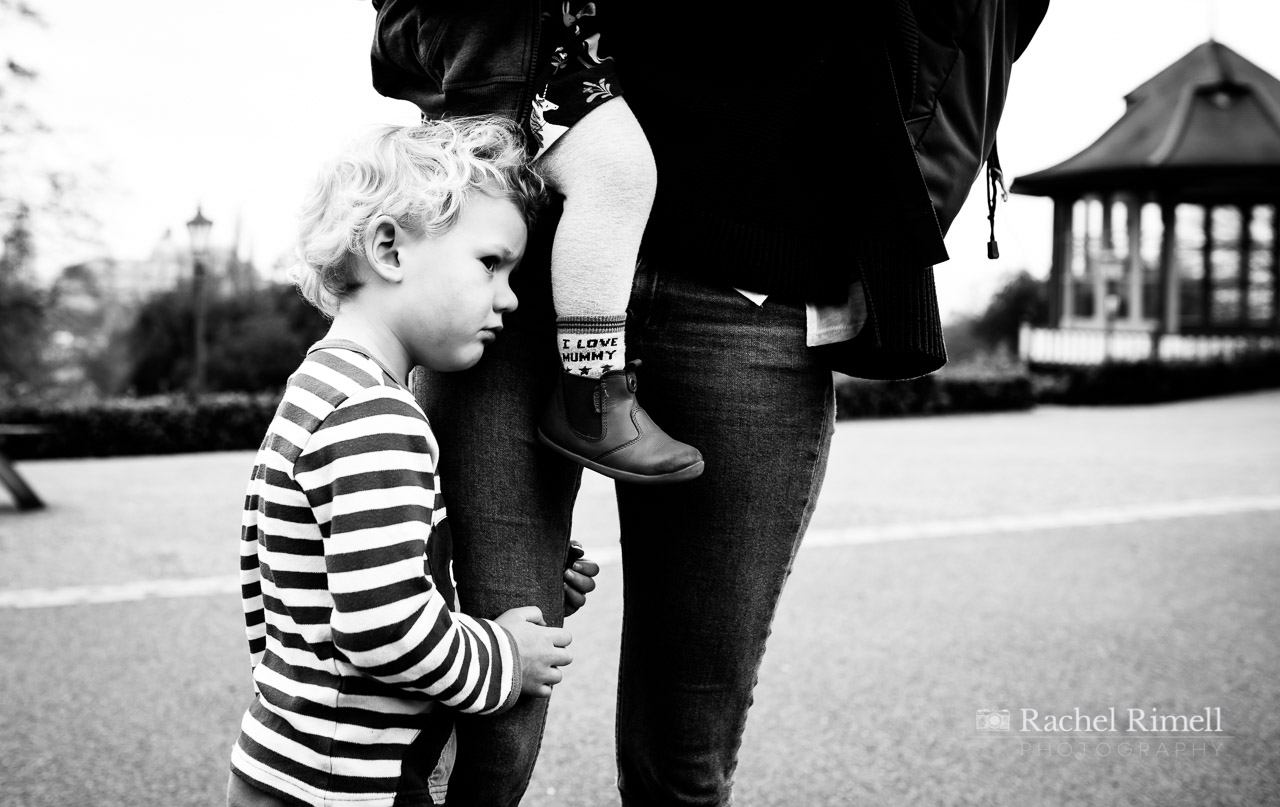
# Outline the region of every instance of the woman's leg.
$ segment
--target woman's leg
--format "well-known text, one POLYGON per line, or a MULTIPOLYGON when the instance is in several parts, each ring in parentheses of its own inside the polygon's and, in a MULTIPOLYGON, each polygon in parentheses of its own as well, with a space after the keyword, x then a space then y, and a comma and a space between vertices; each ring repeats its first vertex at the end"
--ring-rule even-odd
POLYGON ((805 345, 805 307, 771 298, 760 308, 732 289, 709 287, 650 267, 637 274, 629 343, 644 363, 639 380, 646 408, 678 439, 700 446, 707 464, 702 477, 685 484, 659 487, 619 484, 625 601, 617 732, 620 789, 624 805, 727 805, 738 751, 774 611, 821 486, 835 421, 831 373, 815 363, 805 345))
MULTIPOLYGON (((510 608, 535 604, 551 626, 563 624, 563 568, 580 469, 541 446, 536 438, 537 402, 546 400, 558 372, 546 261, 555 218, 549 214, 545 227, 534 232, 525 263, 512 279, 520 305, 477 367, 458 373, 417 373, 414 386, 441 446, 441 483, 454 545, 454 565, 463 612, 491 620, 510 608)), ((511 710, 493 717, 459 716, 457 723, 457 758, 447 791, 450 805, 516 805, 525 791, 538 754, 549 700, 522 697, 511 710)))

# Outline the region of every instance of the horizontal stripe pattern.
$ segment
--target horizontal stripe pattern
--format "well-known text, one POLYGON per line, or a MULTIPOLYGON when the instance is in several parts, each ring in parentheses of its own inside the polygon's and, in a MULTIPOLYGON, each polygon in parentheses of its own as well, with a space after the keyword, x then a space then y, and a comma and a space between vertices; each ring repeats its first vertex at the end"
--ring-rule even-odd
POLYGON ((259 452, 246 494, 241 535, 240 587, 256 697, 244 717, 231 764, 248 779, 307 804, 392 806, 409 746, 433 720, 450 720, 448 708, 482 715, 508 708, 519 694, 519 663, 510 635, 494 624, 457 613, 450 579, 447 525, 431 450, 434 443, 425 416, 409 394, 368 357, 342 347, 315 348, 292 377, 259 452))

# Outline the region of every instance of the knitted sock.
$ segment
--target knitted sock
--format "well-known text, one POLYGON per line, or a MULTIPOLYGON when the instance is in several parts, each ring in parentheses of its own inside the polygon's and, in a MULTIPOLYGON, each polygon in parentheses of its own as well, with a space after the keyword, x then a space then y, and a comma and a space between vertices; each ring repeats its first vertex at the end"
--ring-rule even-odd
POLYGON ((565 372, 595 378, 600 377, 603 373, 623 368, 625 362, 625 313, 611 316, 579 317, 557 317, 558 347, 565 372))

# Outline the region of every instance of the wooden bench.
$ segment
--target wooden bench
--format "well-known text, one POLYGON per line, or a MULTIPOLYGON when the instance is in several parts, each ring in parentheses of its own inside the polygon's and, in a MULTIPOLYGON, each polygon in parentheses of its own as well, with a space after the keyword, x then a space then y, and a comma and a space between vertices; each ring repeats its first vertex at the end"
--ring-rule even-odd
POLYGON ((0 481, 12 494, 19 510, 31 510, 40 509, 45 506, 43 502, 26 481, 17 471, 3 451, 4 443, 10 437, 49 433, 50 429, 40 426, 17 424, 0 424, 0 481))

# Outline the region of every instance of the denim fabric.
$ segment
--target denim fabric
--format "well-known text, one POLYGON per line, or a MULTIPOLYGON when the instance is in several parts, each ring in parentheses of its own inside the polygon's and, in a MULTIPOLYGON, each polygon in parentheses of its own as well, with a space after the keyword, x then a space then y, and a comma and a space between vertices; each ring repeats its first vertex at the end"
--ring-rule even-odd
MULTIPOLYGON (((617 485, 622 529, 625 608, 617 723, 619 786, 626 806, 729 804, 737 753, 774 610, 821 485, 835 419, 831 375, 805 348, 805 306, 771 298, 760 308, 730 288, 714 288, 652 265, 636 273, 628 325, 629 358, 641 358, 639 399, 664 430, 704 452, 706 472, 694 482, 664 486, 617 485)), ((455 569, 464 611, 490 619, 515 606, 538 604, 551 625, 563 623, 561 576, 579 470, 536 442, 535 423, 559 371, 545 271, 529 267, 516 274, 521 306, 480 364, 465 373, 420 375, 419 394, 441 443, 441 474, 455 541, 455 569)), ((450 805, 515 805, 527 786, 545 723, 547 701, 524 698, 503 716, 458 718, 458 757, 449 789, 450 805)))
POLYGON ((617 727, 619 784, 624 806, 729 804, 737 753, 775 609, 821 487, 834 425, 832 377, 807 351, 805 306, 772 297, 759 307, 738 292, 647 269, 638 274, 628 332, 629 357, 641 359, 639 397, 648 412, 669 434, 702 450, 707 470, 693 482, 667 486, 618 485, 625 599, 617 727))
MULTIPOLYGON (((514 607, 536 605, 549 625, 563 625, 563 573, 574 502, 582 469, 540 445, 535 434, 539 413, 560 373, 546 256, 550 254, 548 239, 554 230, 554 221, 532 231, 526 262, 512 277, 512 287, 519 299, 518 311, 504 318, 504 332, 474 369, 455 373, 414 372, 414 389, 440 444, 440 477, 454 544, 454 570, 462 611, 489 620, 514 607)), ((527 786, 540 745, 549 700, 523 697, 509 710, 497 716, 456 716, 457 755, 449 783, 447 804, 468 807, 503 807, 517 804, 527 786)))

